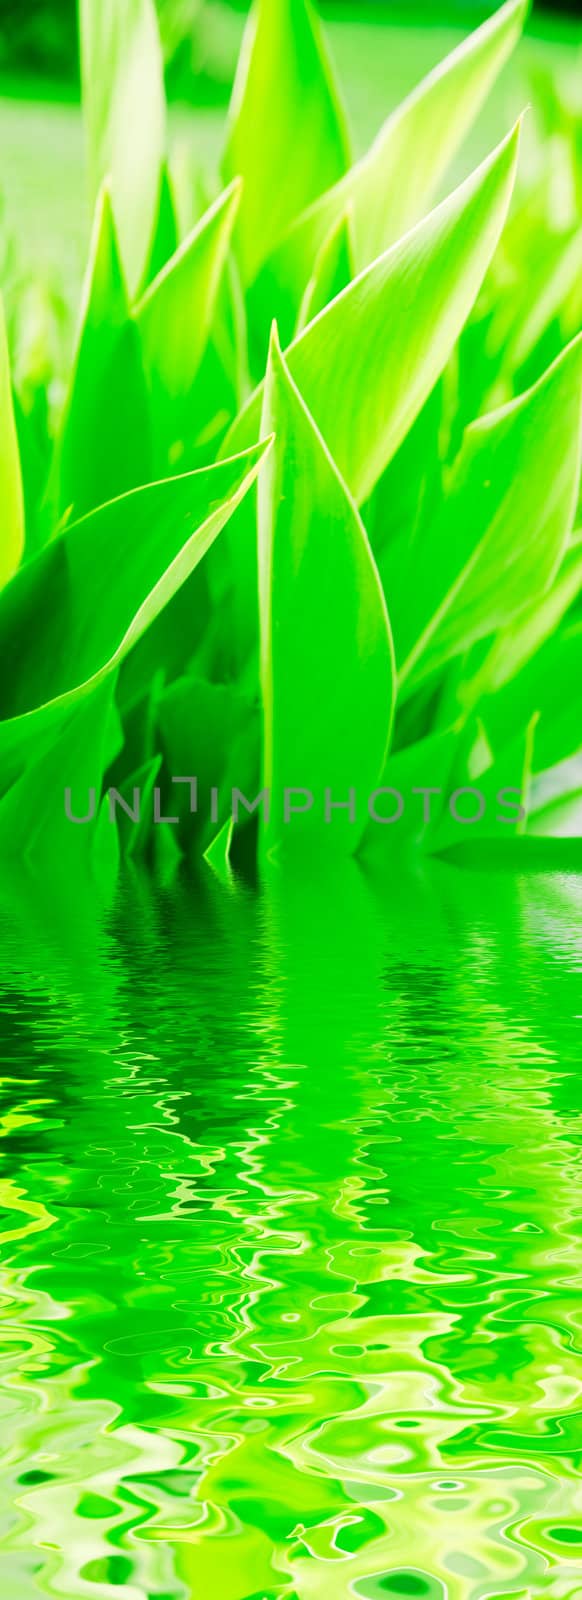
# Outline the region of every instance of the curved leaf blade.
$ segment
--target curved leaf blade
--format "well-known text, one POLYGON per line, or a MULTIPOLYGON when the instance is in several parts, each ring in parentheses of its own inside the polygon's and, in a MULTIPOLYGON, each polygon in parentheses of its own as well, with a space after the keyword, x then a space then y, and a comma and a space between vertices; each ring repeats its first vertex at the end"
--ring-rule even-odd
POLYGON ((77 863, 94 846, 97 815, 92 827, 75 825, 67 817, 64 804, 65 790, 70 788, 85 817, 91 789, 99 785, 106 761, 107 729, 116 681, 112 677, 102 683, 92 696, 76 703, 50 734, 37 725, 37 737, 28 744, 26 763, 11 786, 0 796, 0 857, 6 851, 11 858, 30 866, 46 867, 47 863, 77 863))
POLYGON ((82 87, 91 190, 95 200, 103 180, 110 177, 115 214, 121 237, 122 253, 131 293, 136 293, 142 281, 154 235, 160 190, 165 142, 165 101, 162 55, 154 0, 79 0, 82 87))
POLYGON ((245 37, 233 93, 223 169, 226 180, 242 176, 244 188, 236 238, 243 283, 251 283, 261 263, 292 220, 347 169, 347 142, 344 121, 318 21, 307 0, 255 0, 245 37))
POLYGON ((263 830, 263 850, 284 849, 298 839, 336 854, 355 851, 367 819, 361 812, 353 824, 343 814, 322 828, 321 807, 327 789, 337 801, 345 801, 351 788, 361 786, 360 802, 373 789, 383 766, 390 734, 394 699, 394 664, 389 620, 376 567, 360 517, 273 337, 263 406, 262 432, 276 434, 272 452, 259 484, 259 586, 261 629, 261 678, 264 727, 263 784, 271 793, 270 818, 263 830), (285 826, 284 791, 299 786, 313 793, 314 808, 285 826))
POLYGON ((152 450, 149 404, 138 333, 131 320, 109 189, 104 185, 99 196, 83 299, 78 343, 56 457, 56 488, 57 514, 71 513, 76 519, 133 488, 152 480, 152 450))
POLYGON ((240 184, 236 179, 205 215, 152 283, 136 307, 135 316, 140 333, 145 365, 151 388, 154 419, 167 454, 182 448, 196 428, 191 406, 200 398, 193 394, 193 386, 208 341, 240 196, 240 184))
POLYGON ((313 274, 306 288, 300 309, 296 331, 297 335, 347 287, 354 277, 354 258, 351 221, 351 214, 349 210, 340 216, 324 240, 315 262, 313 274))
POLYGON ((55 737, 77 703, 89 696, 115 671, 199 563, 254 482, 269 446, 269 442, 221 465, 137 490, 94 512, 67 530, 18 573, 0 597, 0 662, 11 663, 12 673, 0 673, 0 791, 15 781, 40 737, 55 737), (25 657, 17 648, 24 635, 30 642, 25 657))
POLYGON ((549 637, 541 648, 510 681, 483 700, 480 710, 493 739, 499 744, 510 735, 510 730, 524 727, 536 713, 539 718, 535 742, 534 763, 536 771, 557 767, 562 761, 576 755, 580 748, 580 731, 582 708, 582 625, 575 624, 549 637))
POLYGON ((1 512, 0 541, 0 586, 7 582, 18 568, 24 549, 24 500, 20 458, 12 394, 9 356, 3 303, 0 296, 0 500, 1 512))
POLYGON ((564 557, 576 508, 580 477, 582 422, 582 335, 572 343, 534 387, 501 410, 478 420, 466 430, 464 443, 440 511, 415 557, 415 584, 409 588, 409 615, 405 623, 414 638, 403 659, 399 683, 409 689, 470 645, 504 627, 550 586, 564 557))
MULTIPOLYGON (((478 292, 503 227, 513 187, 519 136, 519 124, 474 174, 414 230, 362 274, 307 327, 285 353, 288 368, 354 500, 364 502, 414 422, 447 361, 478 292)), ((253 650, 256 582, 255 528, 249 505, 233 525, 211 567, 216 594, 231 594, 230 636, 233 658, 240 664, 253 650)), ((246 447, 259 436, 264 385, 259 386, 226 436, 221 453, 228 454, 246 447)))
POLYGON ((456 153, 475 120, 496 79, 519 40, 529 7, 529 0, 510 0, 436 67, 402 104, 390 115, 367 154, 293 224, 267 263, 263 287, 285 340, 291 335, 296 309, 324 239, 348 205, 352 209, 356 271, 361 271, 414 225, 430 205, 456 153))
POLYGON ((151 247, 142 286, 142 294, 146 291, 177 251, 180 242, 173 184, 167 161, 163 160, 157 209, 151 247))
MULTIPOLYGON (((532 661, 538 660, 547 642, 558 633, 559 627, 570 608, 582 592, 582 543, 571 543, 568 547, 555 580, 544 594, 538 595, 511 623, 496 634, 484 658, 473 673, 465 673, 457 689, 458 704, 466 711, 473 709, 480 699, 487 697, 489 705, 503 706, 503 690, 515 680, 532 661)), ((508 726, 513 722, 510 716, 508 726)))
MULTIPOLYGON (((285 355, 289 370, 355 499, 362 503, 407 434, 444 367, 473 304, 503 228, 513 188, 519 141, 519 125, 471 176, 414 229, 362 273, 291 345, 285 355)), ((258 437, 262 385, 254 394, 225 441, 224 451, 258 437)))

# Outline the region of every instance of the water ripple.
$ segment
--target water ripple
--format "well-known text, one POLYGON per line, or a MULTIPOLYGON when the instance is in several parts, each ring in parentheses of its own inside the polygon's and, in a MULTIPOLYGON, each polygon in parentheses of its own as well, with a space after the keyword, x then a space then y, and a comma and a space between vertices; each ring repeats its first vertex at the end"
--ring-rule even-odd
POLYGON ((2 891, 0 1150, 3 1480, 2 1560, 10 1600, 127 1596, 129 1600, 378 1600, 387 1595, 442 1600, 579 1600, 582 1532, 581 1202, 579 1044, 580 886, 576 878, 484 878, 437 867, 409 884, 370 885, 354 867, 321 884, 274 881, 260 891, 178 878, 167 887, 132 878, 105 911, 85 895, 55 918, 53 901, 2 891))

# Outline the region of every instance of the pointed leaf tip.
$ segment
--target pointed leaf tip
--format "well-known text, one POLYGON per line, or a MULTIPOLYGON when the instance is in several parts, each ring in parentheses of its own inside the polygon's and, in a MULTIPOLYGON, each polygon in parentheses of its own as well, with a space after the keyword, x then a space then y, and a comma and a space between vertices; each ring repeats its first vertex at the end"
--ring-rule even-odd
POLYGON ((18 568, 24 549, 24 502, 20 456, 14 412, 8 344, 3 300, 0 294, 0 504, 2 508, 2 520, 0 528, 0 586, 11 578, 18 568))
MULTIPOLYGON (((349 202, 353 208, 353 235, 356 271, 361 271, 408 231, 427 211, 462 143, 518 41, 527 9, 523 0, 510 0, 460 43, 445 60, 441 61, 389 116, 365 155, 296 219, 269 255, 264 268, 264 287, 275 295, 284 345, 291 337, 305 288, 322 245, 349 202)), ((255 295, 254 315, 260 322, 262 277, 255 295)))
POLYGON ((400 685, 407 693, 460 652, 502 628, 507 628, 552 585, 566 553, 578 498, 582 426, 582 333, 566 348, 532 388, 496 411, 480 418, 467 429, 449 482, 449 492, 415 554, 415 585, 409 592, 404 613, 398 616, 399 652, 402 662, 400 685))
POLYGON ((271 325, 269 351, 269 362, 277 358, 282 356, 281 345, 277 320, 274 318, 271 325))
POLYGON ((245 190, 237 227, 237 249, 244 284, 252 282, 263 260, 294 218, 346 171, 347 145, 345 125, 319 23, 307 0, 255 0, 248 21, 232 96, 223 169, 226 178, 238 173, 245 177, 245 190))
POLYGON ((136 293, 143 276, 153 235, 165 144, 165 102, 162 49, 154 0, 132 0, 132 4, 120 4, 118 0, 79 0, 79 22, 83 110, 87 136, 90 179, 94 197, 104 176, 110 174, 118 220, 124 263, 132 294, 136 293))

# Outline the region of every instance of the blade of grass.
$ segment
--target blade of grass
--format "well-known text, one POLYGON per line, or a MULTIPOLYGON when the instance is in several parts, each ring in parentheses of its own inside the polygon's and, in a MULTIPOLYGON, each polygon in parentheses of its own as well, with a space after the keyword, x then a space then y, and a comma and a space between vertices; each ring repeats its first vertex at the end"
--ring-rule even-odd
POLYGON ((55 464, 55 492, 57 516, 69 515, 77 518, 133 488, 152 480, 152 446, 148 396, 137 329, 131 320, 109 189, 105 184, 98 201, 89 263, 84 291, 78 341, 55 464))
POLYGON ((582 591, 582 545, 575 544, 567 549, 556 579, 547 592, 533 601, 507 628, 500 630, 475 673, 464 677, 457 691, 459 704, 466 710, 472 709, 481 698, 497 694, 520 673, 557 631, 566 614, 582 591))
POLYGON ((82 90, 91 192, 95 201, 103 179, 111 179, 114 212, 120 233, 123 259, 132 296, 142 282, 154 235, 165 145, 165 101, 162 55, 154 0, 79 0, 82 90))
POLYGON ((312 277, 307 285, 300 309, 296 331, 297 336, 333 300, 346 288, 354 276, 354 259, 350 212, 346 211, 332 227, 321 247, 316 259, 312 277))
POLYGON ((407 613, 399 615, 400 688, 407 692, 462 650, 507 625, 553 582, 565 554, 576 509, 580 477, 582 414, 582 335, 572 343, 534 387, 498 412, 480 419, 469 428, 440 511, 415 555, 415 584, 409 588, 407 613))
POLYGON ((256 478, 269 446, 268 442, 222 465, 138 490, 102 508, 68 529, 17 574, 0 596, 0 660, 11 665, 11 674, 1 673, 0 792, 16 780, 40 739, 57 734, 78 701, 88 701, 104 680, 117 669, 200 562, 256 478))
MULTIPOLYGON (((355 280, 296 339, 285 354, 288 368, 351 494, 358 503, 365 500, 407 434, 444 367, 477 294, 502 229, 513 188, 519 133, 519 125, 465 183, 408 235, 355 280)), ((216 560, 210 564, 218 604, 230 590, 232 601, 227 623, 235 666, 253 651, 256 583, 255 529, 250 506, 231 529, 216 560)), ((263 388, 261 384, 225 438, 221 454, 239 450, 259 436, 263 388)))
POLYGON ((200 429, 202 419, 195 413, 201 397, 195 392, 194 385, 210 332, 240 196, 240 184, 236 180, 208 211, 151 285, 136 307, 135 315, 140 334, 151 391, 156 435, 160 439, 163 466, 168 458, 174 465, 200 429))
POLYGON ((0 296, 0 500, 2 520, 0 534, 0 586, 6 583, 18 568, 24 549, 24 501, 21 469, 12 393, 9 356, 3 302, 0 296))
POLYGON ((365 824, 365 815, 349 822, 344 813, 322 828, 320 807, 325 790, 332 790, 334 800, 345 803, 356 780, 365 796, 374 788, 383 766, 391 730, 394 695, 394 665, 389 621, 382 589, 362 522, 322 438, 299 393, 273 335, 263 406, 262 433, 275 435, 275 443, 259 487, 259 584, 261 627, 261 675, 264 728, 263 784, 271 794, 270 816, 263 826, 263 850, 267 853, 300 844, 343 854, 355 851, 365 824), (293 828, 284 824, 284 791, 299 784, 312 792, 316 808, 296 818, 293 828))
POLYGON ((348 206, 352 210, 356 271, 361 271, 415 224, 429 207, 454 157, 520 37, 530 0, 510 0, 445 59, 388 118, 368 153, 294 223, 266 264, 265 277, 258 282, 254 310, 259 321, 261 296, 277 318, 284 343, 291 337, 298 305, 324 239, 348 206))
POLYGON ((347 169, 347 140, 345 126, 319 24, 308 0, 255 0, 245 37, 233 93, 223 170, 227 181, 239 175, 245 181, 236 237, 239 260, 244 284, 252 281, 261 263, 291 221, 347 169))
POLYGON ((141 292, 144 293, 175 254, 179 246, 178 224, 172 180, 167 161, 163 161, 157 211, 151 248, 141 292))
MULTIPOLYGON (((356 501, 363 502, 404 439, 444 367, 473 304, 503 228, 513 188, 519 143, 519 124, 475 172, 415 228, 355 279, 293 342, 286 353, 286 363, 356 501)), ((252 397, 225 442, 256 439, 262 402, 262 385, 252 397)))

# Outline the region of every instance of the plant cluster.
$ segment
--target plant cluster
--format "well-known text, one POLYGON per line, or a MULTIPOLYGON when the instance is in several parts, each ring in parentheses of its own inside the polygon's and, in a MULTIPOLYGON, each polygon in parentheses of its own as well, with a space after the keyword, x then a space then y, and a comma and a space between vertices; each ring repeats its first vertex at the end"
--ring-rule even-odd
MULTIPOLYGON (((258 0, 247 27, 228 120, 220 191, 183 236, 167 149, 161 50, 153 0, 79 0, 83 100, 95 218, 74 360, 55 425, 49 365, 21 323, 12 377, 4 325, 0 329, 0 653, 0 849, 35 857, 49 850, 103 850, 114 834, 124 850, 151 855, 163 843, 222 862, 246 844, 233 835, 229 796, 300 787, 344 799, 351 790, 435 788, 444 798, 398 831, 398 847, 442 851, 456 841, 445 795, 471 784, 492 798, 507 787, 528 794, 523 840, 579 831, 582 536, 578 530, 582 388, 581 121, 546 82, 536 162, 515 193, 520 125, 452 192, 446 174, 523 30, 527 0, 509 0, 391 114, 367 154, 352 164, 344 115, 320 28, 307 0, 258 0), (135 827, 110 824, 107 793, 150 797, 177 822, 161 830, 146 803, 135 827), (101 797, 93 826, 74 829, 62 813, 65 784, 83 809, 88 789, 101 797), (192 775, 218 799, 194 809, 191 785, 176 789, 175 774, 192 775)), ((324 829, 315 807, 291 835, 276 804, 258 832, 261 856, 354 852, 367 844, 365 821, 324 829)), ((490 804, 472 834, 508 834, 490 804)))

